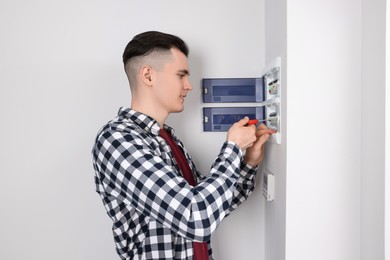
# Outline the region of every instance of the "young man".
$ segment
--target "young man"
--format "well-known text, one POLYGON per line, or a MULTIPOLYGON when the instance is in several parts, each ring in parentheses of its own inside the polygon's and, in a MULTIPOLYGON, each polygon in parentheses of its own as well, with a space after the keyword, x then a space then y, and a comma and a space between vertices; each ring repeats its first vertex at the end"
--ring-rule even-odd
POLYGON ((187 58, 189 52, 185 43, 178 37, 160 32, 150 31, 135 36, 127 45, 123 54, 123 60, 131 91, 131 108, 120 108, 117 117, 105 125, 98 133, 92 153, 95 172, 96 188, 113 223, 113 231, 117 252, 122 259, 212 259, 212 251, 210 245, 210 237, 221 221, 249 196, 253 190, 257 166, 262 160, 264 155, 264 144, 274 131, 270 130, 263 124, 256 128, 254 125, 247 126, 248 118, 242 119, 231 127, 209 174, 204 177, 199 173, 180 140, 174 134, 173 129, 164 124, 168 114, 183 111, 184 101, 192 87, 189 81, 190 71, 187 58))

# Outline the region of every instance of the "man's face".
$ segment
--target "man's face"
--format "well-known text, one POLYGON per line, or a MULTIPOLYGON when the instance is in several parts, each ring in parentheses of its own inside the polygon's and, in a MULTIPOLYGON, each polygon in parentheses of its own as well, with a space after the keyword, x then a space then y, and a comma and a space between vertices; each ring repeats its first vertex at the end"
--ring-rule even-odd
POLYGON ((176 49, 171 49, 172 53, 172 59, 160 70, 156 71, 155 90, 155 97, 156 101, 163 111, 162 112, 170 113, 181 112, 184 108, 184 100, 188 92, 193 89, 189 81, 189 73, 188 59, 183 53, 176 49))

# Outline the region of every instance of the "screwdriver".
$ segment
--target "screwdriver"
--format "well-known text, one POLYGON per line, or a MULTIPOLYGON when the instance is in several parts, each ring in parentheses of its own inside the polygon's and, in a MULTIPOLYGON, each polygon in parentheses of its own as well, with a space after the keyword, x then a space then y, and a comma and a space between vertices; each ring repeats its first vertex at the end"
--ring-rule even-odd
POLYGON ((263 122, 276 120, 279 118, 269 118, 262 120, 254 119, 250 119, 246 125, 248 126, 251 125, 255 125, 259 123, 259 122, 263 122))
POLYGON ((246 125, 256 125, 258 123, 258 119, 251 119, 251 121, 250 119, 246 125))

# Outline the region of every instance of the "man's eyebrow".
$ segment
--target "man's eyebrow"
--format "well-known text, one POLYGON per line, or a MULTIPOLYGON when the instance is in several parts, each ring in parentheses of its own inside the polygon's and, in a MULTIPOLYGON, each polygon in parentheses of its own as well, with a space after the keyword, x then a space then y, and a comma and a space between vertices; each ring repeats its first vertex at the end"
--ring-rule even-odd
POLYGON ((184 69, 183 70, 179 70, 178 72, 183 74, 190 75, 190 72, 188 70, 184 69))

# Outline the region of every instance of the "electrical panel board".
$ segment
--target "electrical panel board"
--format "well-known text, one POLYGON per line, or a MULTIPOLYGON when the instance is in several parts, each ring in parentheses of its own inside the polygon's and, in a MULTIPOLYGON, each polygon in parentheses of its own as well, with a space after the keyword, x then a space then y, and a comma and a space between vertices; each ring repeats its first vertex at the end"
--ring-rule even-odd
POLYGON ((261 77, 255 78, 206 78, 202 80, 202 93, 203 103, 209 107, 203 107, 203 130, 206 132, 216 132, 227 131, 231 125, 246 116, 252 119, 257 119, 260 123, 264 123, 270 128, 274 129, 278 132, 272 135, 271 141, 278 144, 281 144, 281 60, 279 56, 265 68, 261 77), (237 103, 243 104, 238 107, 237 103))

